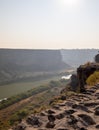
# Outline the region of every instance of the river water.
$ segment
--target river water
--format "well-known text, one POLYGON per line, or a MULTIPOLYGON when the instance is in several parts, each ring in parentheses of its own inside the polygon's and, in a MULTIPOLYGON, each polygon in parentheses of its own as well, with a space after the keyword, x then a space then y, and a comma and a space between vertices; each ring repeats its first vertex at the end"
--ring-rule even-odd
POLYGON ((70 79, 72 75, 70 73, 69 75, 63 76, 62 75, 61 79, 66 79, 66 80, 70 79))

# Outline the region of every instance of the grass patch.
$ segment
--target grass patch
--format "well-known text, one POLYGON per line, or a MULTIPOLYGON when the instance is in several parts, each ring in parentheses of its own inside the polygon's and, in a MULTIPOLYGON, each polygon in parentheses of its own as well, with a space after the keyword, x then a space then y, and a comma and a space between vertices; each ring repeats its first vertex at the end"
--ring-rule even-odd
POLYGON ((99 82, 99 71, 96 71, 88 77, 86 81, 87 84, 91 86, 94 85, 99 82))

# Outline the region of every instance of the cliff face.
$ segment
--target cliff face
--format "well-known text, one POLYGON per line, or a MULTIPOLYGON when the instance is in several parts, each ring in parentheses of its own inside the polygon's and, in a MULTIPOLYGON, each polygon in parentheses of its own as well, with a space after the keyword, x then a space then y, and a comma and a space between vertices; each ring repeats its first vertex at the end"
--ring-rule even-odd
POLYGON ((94 61, 93 57, 96 55, 99 49, 66 49, 68 50, 63 49, 62 51, 61 49, 62 58, 63 56, 63 61, 66 62, 66 63, 71 65, 72 66, 77 68, 79 66, 89 61, 92 62, 94 61))
POLYGON ((77 68, 77 74, 79 82, 80 90, 82 92, 86 91, 85 90, 84 86, 86 85, 86 81, 88 77, 96 71, 98 70, 99 72, 99 64, 97 63, 91 63, 89 64, 81 65, 81 66, 77 68))
POLYGON ((0 82, 12 81, 18 79, 20 77, 24 77, 28 76, 28 77, 34 74, 35 73, 44 72, 48 72, 59 71, 64 69, 68 69, 70 66, 63 62, 61 54, 59 50, 33 50, 15 49, 0 49, 0 82))
POLYGON ((63 61, 62 63, 62 58, 60 52, 61 51, 55 50, 15 50, 5 49, 3 50, 4 49, 0 50, 0 68, 9 67, 9 69, 16 69, 16 70, 20 68, 23 69, 29 70, 29 71, 33 70, 34 71, 50 71, 63 69, 69 66, 67 65, 66 67, 66 65, 63 61))

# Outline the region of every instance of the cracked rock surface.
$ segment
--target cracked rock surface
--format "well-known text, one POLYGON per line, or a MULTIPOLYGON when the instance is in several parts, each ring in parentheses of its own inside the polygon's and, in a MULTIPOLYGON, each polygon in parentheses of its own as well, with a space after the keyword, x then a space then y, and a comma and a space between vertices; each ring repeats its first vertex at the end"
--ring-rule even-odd
POLYGON ((67 99, 63 100, 62 103, 58 103, 54 106, 53 107, 34 116, 35 115, 30 115, 28 118, 27 116, 27 120, 23 120, 18 126, 16 126, 11 130, 52 130, 50 129, 55 130, 98 130, 99 128, 99 84, 96 85, 91 88, 86 90, 86 92, 78 94, 76 94, 67 99))

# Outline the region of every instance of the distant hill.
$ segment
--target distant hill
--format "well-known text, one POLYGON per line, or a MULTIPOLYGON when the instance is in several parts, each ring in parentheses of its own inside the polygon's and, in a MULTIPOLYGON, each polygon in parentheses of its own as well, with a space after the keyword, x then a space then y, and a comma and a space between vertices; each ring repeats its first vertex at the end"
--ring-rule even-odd
POLYGON ((40 75, 40 73, 42 73, 46 72, 50 73, 54 71, 54 72, 61 71, 61 70, 70 68, 70 66, 66 64, 66 63, 62 61, 62 57, 60 51, 61 50, 33 50, 15 49, 0 49, 0 83, 4 82, 13 81, 15 80, 27 78, 35 76, 40 75))
POLYGON ((56 72, 68 69, 70 69, 72 65, 72 67, 76 68, 80 65, 86 63, 84 62, 93 61, 95 56, 98 52, 98 49, 73 49, 69 50, 64 49, 60 50, 37 50, 19 49, 0 49, 0 84, 5 83, 16 81, 22 81, 35 78, 35 77, 37 78, 44 74, 45 78, 47 74, 51 75, 55 72, 56 74, 56 72))
POLYGON ((80 65, 90 61, 90 62, 94 61, 94 58, 97 53, 98 53, 99 49, 62 49, 61 52, 63 59, 64 62, 72 66, 72 67, 76 67, 76 68, 80 65))

